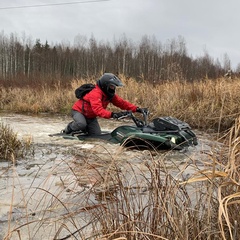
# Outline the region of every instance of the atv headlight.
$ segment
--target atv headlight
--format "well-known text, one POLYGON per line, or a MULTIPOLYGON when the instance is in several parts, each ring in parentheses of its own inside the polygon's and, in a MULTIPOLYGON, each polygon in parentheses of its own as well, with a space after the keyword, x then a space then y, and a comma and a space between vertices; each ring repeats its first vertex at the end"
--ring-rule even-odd
POLYGON ((170 140, 172 142, 175 144, 176 144, 176 140, 173 136, 170 140))

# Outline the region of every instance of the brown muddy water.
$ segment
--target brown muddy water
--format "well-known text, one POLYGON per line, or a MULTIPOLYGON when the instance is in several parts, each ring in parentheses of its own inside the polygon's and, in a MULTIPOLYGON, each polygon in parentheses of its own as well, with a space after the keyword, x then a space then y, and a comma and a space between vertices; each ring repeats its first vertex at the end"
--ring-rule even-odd
MULTIPOLYGON (((186 179, 197 171, 196 166, 199 170, 208 159, 206 153, 219 144, 212 143, 210 135, 197 132, 199 142, 198 146, 192 147, 185 151, 154 152, 125 149, 118 145, 107 143, 103 141, 89 141, 69 140, 58 137, 49 137, 48 135, 62 130, 71 119, 67 116, 37 115, 38 116, 15 114, 0 113, 0 121, 9 125, 17 134, 19 139, 31 139, 32 144, 25 159, 17 159, 17 164, 13 165, 8 162, 0 162, 0 239, 32 239, 37 240, 56 239, 60 236, 66 236, 70 232, 80 228, 90 221, 84 207, 98 203, 104 187, 102 179, 117 163, 117 167, 127 179, 131 179, 132 186, 148 174, 146 163, 154 158, 161 156, 165 165, 177 179, 186 179), (94 188, 95 195, 87 193, 94 188), (134 168, 134 180, 130 170, 134 168), (72 220, 66 222, 66 215, 72 220)), ((125 123, 117 121, 100 119, 100 124, 103 130, 111 130, 125 123)), ((86 235, 90 235, 92 229, 86 227, 86 235)), ((142 191, 146 193, 147 186, 143 186, 142 191)), ((67 238, 70 239, 85 239, 81 238, 67 238)))

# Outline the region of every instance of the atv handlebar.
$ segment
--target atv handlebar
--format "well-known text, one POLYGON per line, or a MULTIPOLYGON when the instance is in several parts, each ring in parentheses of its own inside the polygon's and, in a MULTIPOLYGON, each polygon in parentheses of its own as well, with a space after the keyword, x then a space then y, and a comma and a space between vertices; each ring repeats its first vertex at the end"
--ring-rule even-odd
POLYGON ((122 119, 127 118, 131 118, 138 128, 139 127, 143 127, 147 125, 148 123, 148 118, 149 112, 148 108, 142 108, 142 113, 141 111, 143 118, 143 120, 139 119, 134 115, 132 111, 127 111, 126 110, 125 115, 121 116, 123 117, 118 118, 119 120, 122 119))

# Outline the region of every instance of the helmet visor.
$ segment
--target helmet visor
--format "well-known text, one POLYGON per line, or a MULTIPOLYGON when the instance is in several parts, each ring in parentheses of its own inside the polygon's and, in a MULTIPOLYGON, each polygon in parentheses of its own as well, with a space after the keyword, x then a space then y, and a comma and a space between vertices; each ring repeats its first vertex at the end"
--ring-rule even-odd
POLYGON ((123 84, 119 78, 114 75, 113 76, 109 81, 110 83, 115 85, 116 86, 120 86, 118 87, 123 86, 123 84))

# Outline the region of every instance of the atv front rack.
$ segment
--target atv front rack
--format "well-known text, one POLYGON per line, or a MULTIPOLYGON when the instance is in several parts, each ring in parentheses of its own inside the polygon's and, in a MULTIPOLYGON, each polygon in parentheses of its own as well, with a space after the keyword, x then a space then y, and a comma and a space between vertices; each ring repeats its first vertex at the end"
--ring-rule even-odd
POLYGON ((180 120, 173 117, 160 117, 153 120, 153 122, 154 126, 156 130, 164 131, 169 130, 180 130, 191 129, 189 125, 185 122, 181 121, 180 120))

